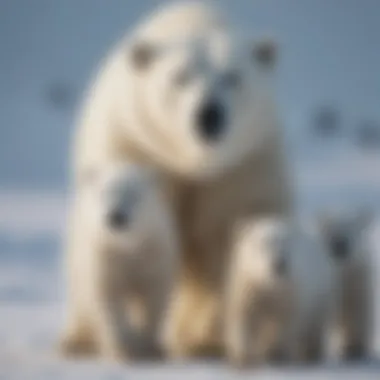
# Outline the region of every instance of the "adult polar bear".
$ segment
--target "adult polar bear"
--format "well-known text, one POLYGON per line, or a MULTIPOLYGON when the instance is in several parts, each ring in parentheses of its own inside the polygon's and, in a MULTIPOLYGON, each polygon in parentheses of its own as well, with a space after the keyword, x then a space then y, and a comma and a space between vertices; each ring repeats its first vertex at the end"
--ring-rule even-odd
MULTIPOLYGON (((222 293, 232 225, 241 217, 258 213, 287 213, 290 208, 291 197, 282 149, 282 139, 277 123, 275 106, 268 80, 275 60, 275 49, 273 44, 263 41, 249 41, 214 7, 197 2, 186 2, 169 6, 153 14, 115 47, 106 60, 89 92, 75 140, 74 163, 75 193, 79 194, 80 185, 95 170, 120 159, 152 166, 161 174, 172 199, 181 247, 182 268, 167 315, 167 324, 162 337, 169 355, 173 357, 199 355, 220 352, 222 293)), ((75 318, 75 303, 71 301, 69 292, 70 320, 69 329, 72 339, 83 333, 75 318)), ((80 255, 73 242, 67 255, 80 255)), ((76 284, 70 283, 70 288, 75 294, 76 284)), ((72 235, 81 234, 80 226, 72 235)), ((70 241, 75 242, 75 237, 69 236, 70 241)), ((70 272, 81 268, 68 268, 70 272)))

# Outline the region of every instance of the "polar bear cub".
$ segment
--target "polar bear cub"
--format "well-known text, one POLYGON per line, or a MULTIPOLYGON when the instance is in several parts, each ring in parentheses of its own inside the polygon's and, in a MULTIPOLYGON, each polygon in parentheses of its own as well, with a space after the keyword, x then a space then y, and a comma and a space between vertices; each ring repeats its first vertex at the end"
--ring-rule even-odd
POLYGON ((306 362, 322 359, 324 344, 324 335, 332 313, 334 286, 334 275, 330 257, 315 234, 297 227, 288 219, 277 217, 264 217, 243 222, 238 228, 233 249, 226 303, 226 346, 228 359, 235 365, 258 365, 273 359, 285 359, 306 362))
POLYGON ((371 339, 374 328, 374 309, 373 286, 374 277, 371 252, 368 233, 373 217, 364 209, 337 209, 324 214, 319 221, 322 235, 338 268, 338 311, 337 330, 340 346, 340 352, 345 359, 359 359, 369 355, 371 348, 371 339))
POLYGON ((81 193, 74 202, 79 202, 73 224, 80 223, 80 236, 74 236, 82 250, 69 251, 68 263, 69 287, 69 323, 62 343, 64 351, 70 355, 96 350, 101 356, 114 359, 125 359, 137 356, 154 354, 158 352, 157 341, 158 332, 176 271, 177 257, 176 235, 165 195, 154 172, 140 166, 119 164, 108 167, 91 174, 82 184, 81 193))

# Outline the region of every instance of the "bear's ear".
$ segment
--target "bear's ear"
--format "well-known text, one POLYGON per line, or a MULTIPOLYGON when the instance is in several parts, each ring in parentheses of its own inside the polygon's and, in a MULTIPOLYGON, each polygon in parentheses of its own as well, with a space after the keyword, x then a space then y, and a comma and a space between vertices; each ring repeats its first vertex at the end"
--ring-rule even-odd
POLYGON ((260 41, 255 42, 253 47, 253 51, 252 53, 254 61, 264 68, 272 68, 276 65, 278 53, 278 46, 275 40, 267 38, 260 41))
POLYGON ((134 67, 139 70, 142 71, 148 68, 153 61, 156 57, 158 52, 156 48, 152 44, 148 42, 143 42, 141 41, 134 44, 131 49, 131 53, 130 58, 134 67))

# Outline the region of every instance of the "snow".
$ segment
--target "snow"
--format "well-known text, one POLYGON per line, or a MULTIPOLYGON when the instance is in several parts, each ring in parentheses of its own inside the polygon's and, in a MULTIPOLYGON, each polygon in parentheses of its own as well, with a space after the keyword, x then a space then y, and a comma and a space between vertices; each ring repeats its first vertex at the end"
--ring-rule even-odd
MULTIPOLYGON (((199 379, 243 379, 253 374, 236 372, 221 362, 199 362, 178 364, 168 363, 153 363, 126 365, 122 366, 93 361, 68 361, 58 356, 55 347, 65 314, 65 301, 62 271, 62 246, 67 200, 61 193, 42 191, 5 191, 0 194, 0 310, 0 379, 79 379, 89 377, 93 379, 111 379, 134 378, 183 379, 199 377, 199 379)), ((360 152, 357 148, 340 149, 322 148, 313 159, 294 161, 296 183, 300 199, 301 216, 310 218, 314 212, 329 205, 345 202, 370 205, 376 209, 380 204, 380 173, 374 169, 380 164, 380 154, 360 152)), ((258 379, 325 379, 334 378, 357 379, 378 379, 380 375, 380 361, 373 359, 364 363, 345 365, 334 362, 312 368, 266 368, 255 371, 254 376, 258 379)), ((380 353, 380 220, 375 223, 372 234, 376 275, 376 330, 374 348, 376 354, 380 353)))

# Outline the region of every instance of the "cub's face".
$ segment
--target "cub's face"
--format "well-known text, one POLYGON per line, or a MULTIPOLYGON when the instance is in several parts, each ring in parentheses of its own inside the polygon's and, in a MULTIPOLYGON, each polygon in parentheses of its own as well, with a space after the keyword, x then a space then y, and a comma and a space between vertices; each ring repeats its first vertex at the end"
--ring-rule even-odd
POLYGON ((295 249, 294 240, 290 226, 283 221, 272 218, 267 219, 257 220, 250 225, 246 226, 245 232, 242 234, 243 244, 246 266, 251 273, 252 278, 256 279, 260 283, 266 285, 275 285, 289 278, 291 254, 293 249, 295 249))
POLYGON ((320 222, 322 236, 333 258, 340 264, 347 265, 351 263, 359 262, 365 255, 368 245, 368 230, 372 221, 372 216, 363 210, 354 210, 350 211, 340 210, 323 216, 320 222))
POLYGON ((149 128, 149 136, 165 154, 171 154, 167 164, 173 170, 190 177, 212 177, 241 162, 244 156, 261 148, 270 134, 273 114, 263 73, 271 68, 274 62, 275 48, 268 42, 253 45, 219 31, 197 40, 173 41, 166 44, 156 44, 152 42, 138 42, 132 49, 132 68, 136 74, 135 92, 136 110, 139 114, 139 120, 144 128, 149 128))
POLYGON ((86 198, 88 214, 91 218, 91 221, 101 235, 113 244, 120 247, 131 246, 144 237, 143 236, 147 221, 148 204, 155 184, 151 173, 140 167, 131 165, 114 166, 95 173, 91 181, 86 184, 86 198))

